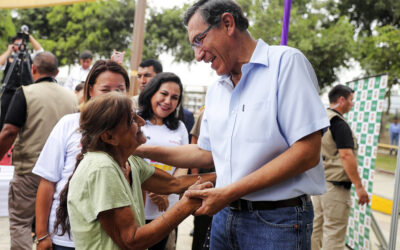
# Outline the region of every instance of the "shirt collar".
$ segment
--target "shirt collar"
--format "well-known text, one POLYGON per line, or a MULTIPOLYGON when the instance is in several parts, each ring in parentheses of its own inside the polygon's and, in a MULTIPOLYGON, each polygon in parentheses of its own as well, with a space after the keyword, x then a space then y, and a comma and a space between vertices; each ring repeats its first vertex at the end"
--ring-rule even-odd
POLYGON ((263 39, 259 39, 258 38, 256 47, 249 62, 249 64, 258 64, 265 65, 267 68, 269 65, 269 45, 262 40, 263 39))
MULTIPOLYGON (((248 63, 242 66, 254 64, 259 64, 263 65, 267 67, 269 66, 269 45, 262 40, 263 39, 259 39, 258 38, 256 47, 248 63)), ((233 84, 230 77, 230 74, 221 75, 217 82, 220 84, 228 84, 233 86, 233 84)))

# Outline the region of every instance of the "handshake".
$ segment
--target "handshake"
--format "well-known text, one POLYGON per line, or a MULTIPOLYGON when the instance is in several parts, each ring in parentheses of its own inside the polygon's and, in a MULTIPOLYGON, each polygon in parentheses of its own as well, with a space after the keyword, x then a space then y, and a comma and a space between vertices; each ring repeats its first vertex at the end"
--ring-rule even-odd
POLYGON ((208 181, 202 183, 201 177, 199 176, 197 181, 192 185, 188 189, 184 194, 182 200, 186 199, 189 205, 193 206, 193 215, 197 216, 200 215, 205 215, 212 216, 225 207, 230 201, 226 199, 227 197, 225 193, 225 188, 214 188, 213 183, 208 181))

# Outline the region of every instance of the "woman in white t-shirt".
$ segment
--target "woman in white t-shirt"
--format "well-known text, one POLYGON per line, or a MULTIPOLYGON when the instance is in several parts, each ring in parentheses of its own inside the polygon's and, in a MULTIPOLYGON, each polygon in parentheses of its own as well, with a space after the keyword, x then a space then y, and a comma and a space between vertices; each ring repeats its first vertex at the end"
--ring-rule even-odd
MULTIPOLYGON (((181 102, 183 89, 180 79, 176 74, 165 72, 156 75, 144 88, 139 97, 139 115, 144 119, 146 123, 142 128, 147 140, 145 144, 164 146, 175 146, 188 144, 188 133, 184 124, 179 118, 179 106, 181 102)), ((165 210, 173 206, 179 200, 179 196, 175 194, 167 196, 158 195, 147 191, 146 196, 145 210, 146 224, 150 222, 163 214, 165 210)), ((172 175, 176 175, 186 174, 187 169, 176 171, 175 167, 158 162, 153 161, 149 159, 144 159, 151 165, 167 172, 172 175)), ((148 250, 164 250, 169 237, 166 237, 148 250)))
MULTIPOLYGON (((76 156, 81 152, 79 125, 80 113, 75 113, 63 117, 56 125, 49 136, 36 164, 32 172, 42 177, 38 190, 36 198, 36 227, 37 249, 51 249, 55 250, 60 249, 74 249, 74 243, 72 238, 65 232, 62 236, 60 230, 54 231, 54 225, 56 218, 56 210, 59 205, 59 196, 72 173, 75 168, 76 160, 76 156)), ((99 60, 93 66, 86 80, 84 90, 84 102, 87 102, 90 98, 114 91, 126 93, 129 88, 129 77, 125 69, 117 63, 111 60, 99 60)))

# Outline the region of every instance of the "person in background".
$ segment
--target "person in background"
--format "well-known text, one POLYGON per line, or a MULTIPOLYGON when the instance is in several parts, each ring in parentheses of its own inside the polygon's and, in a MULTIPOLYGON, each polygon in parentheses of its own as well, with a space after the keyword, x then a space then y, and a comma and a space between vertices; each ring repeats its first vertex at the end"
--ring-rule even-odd
MULTIPOLYGON (((147 139, 146 144, 151 145, 158 145, 171 147, 175 146, 188 144, 188 133, 183 122, 178 119, 178 108, 182 100, 183 87, 178 76, 172 73, 165 72, 158 74, 148 83, 139 96, 139 110, 138 114, 145 120, 145 124, 142 129, 147 139)), ((153 220, 162 215, 164 211, 171 207, 179 200, 179 196, 174 194, 167 196, 147 192, 146 197, 145 211, 146 219, 146 223, 150 223, 153 220)), ((176 170, 175 167, 146 159, 145 160, 150 164, 155 167, 163 170, 172 175, 177 176, 187 174, 187 169, 176 170)), ((157 244, 150 248, 150 250, 164 250, 168 240, 168 236, 157 244)))
POLYGON ((64 85, 64 87, 73 91, 75 90, 76 85, 86 81, 86 78, 91 68, 91 64, 93 59, 92 51, 86 50, 80 54, 79 59, 80 65, 73 68, 64 85))
MULTIPOLYGON (((187 131, 191 131, 193 127, 195 122, 193 113, 187 109, 183 107, 184 117, 183 121, 187 130, 187 131)), ((192 136, 190 132, 189 135, 189 142, 191 142, 191 140, 192 136)))
MULTIPOLYGON (((6 76, 10 73, 10 77, 8 81, 6 86, 2 86, 3 90, 1 97, 0 118, 0 130, 2 129, 7 112, 12 98, 17 88, 23 85, 27 85, 33 83, 29 73, 27 69, 18 69, 14 68, 13 72, 9 72, 10 71, 14 56, 16 56, 19 51, 20 53, 20 47, 22 46, 23 40, 21 36, 17 35, 11 39, 12 44, 9 44, 7 49, 0 57, 0 70, 4 71, 3 74, 2 84, 5 84, 6 76), (22 70, 26 73, 19 74, 22 70)), ((34 51, 28 59, 30 64, 32 63, 32 59, 39 53, 44 51, 40 44, 33 36, 29 34, 29 41, 32 45, 34 51)))
POLYGON ((339 84, 332 88, 328 95, 329 96, 330 106, 327 111, 331 126, 322 138, 322 153, 327 190, 324 194, 312 197, 314 208, 314 214, 312 241, 312 249, 317 250, 344 249, 346 232, 351 204, 350 190, 352 184, 354 184, 359 206, 369 203, 368 194, 362 184, 357 168, 357 139, 343 116, 346 113, 350 111, 353 105, 353 90, 347 86, 339 84))
MULTIPOLYGON (((77 111, 77 100, 74 94, 57 84, 55 78, 58 72, 58 63, 56 58, 51 52, 41 52, 33 59, 32 70, 32 75, 35 83, 27 86, 23 86, 17 90, 10 104, 9 111, 6 116, 4 126, 0 133, 0 158, 4 155, 14 142, 12 163, 15 167, 14 176, 10 183, 9 194, 9 213, 11 244, 11 249, 32 249, 32 237, 31 232, 35 214, 35 208, 36 194, 41 177, 31 172, 52 129, 63 116, 77 111)), ((36 235, 37 240, 41 240, 44 235, 36 235)))
MULTIPOLYGON (((204 250, 209 249, 209 245, 210 241, 209 237, 209 233, 212 220, 212 217, 207 215, 200 215, 194 217, 193 241, 192 242, 192 250, 204 250)), ((203 117, 204 111, 204 106, 199 110, 199 114, 192 129, 190 133, 192 137, 191 138, 191 144, 197 144, 198 139, 200 134, 201 122, 203 117)), ((207 169, 201 168, 199 169, 192 169, 192 174, 207 173, 215 172, 215 168, 207 169)))
POLYGON ((84 99, 84 86, 85 82, 81 82, 80 84, 76 85, 74 92, 77 97, 78 101, 79 104, 83 103, 84 99))
MULTIPOLYGON (((399 143, 400 125, 398 122, 398 118, 396 115, 393 119, 393 121, 390 125, 389 127, 390 141, 390 145, 392 145, 398 147, 399 143)), ((397 149, 390 149, 390 156, 394 150, 396 155, 397 153, 397 149)))
POLYGON ((137 147, 147 140, 140 128, 146 123, 134 110, 131 98, 119 93, 109 93, 94 98, 83 107, 80 118, 80 125, 82 150, 77 159, 76 168, 61 194, 60 205, 57 211, 57 220, 56 225, 61 224, 63 233, 72 231, 76 248, 81 249, 145 249, 153 245, 162 239, 182 221, 200 206, 200 200, 183 198, 177 204, 164 214, 148 224, 144 224, 144 210, 141 186, 147 190, 159 192, 166 194, 183 192, 191 185, 195 183, 190 189, 200 189, 212 187, 211 181, 215 181, 215 175, 209 174, 200 176, 183 176, 176 178, 159 169, 152 167, 139 157, 131 156, 137 147))
POLYGON ((159 73, 163 72, 163 68, 161 63, 157 60, 153 59, 146 59, 141 62, 138 69, 137 79, 137 83, 139 87, 139 94, 133 97, 134 103, 135 103, 135 107, 138 108, 138 103, 139 95, 141 92, 145 87, 151 80, 154 77, 159 73))
MULTIPOLYGON (((41 177, 36 199, 36 234, 39 240, 37 244, 37 250, 48 249, 73 249, 75 246, 72 238, 67 235, 58 235, 54 227, 56 219, 56 210, 59 205, 59 198, 60 194, 72 173, 75 167, 76 159, 81 150, 81 134, 79 130, 79 123, 80 113, 73 113, 65 116, 59 121, 51 132, 36 163, 32 172, 41 177)), ((111 60, 98 60, 93 66, 87 77, 83 90, 83 103, 85 103, 94 97, 110 92, 118 92, 126 94, 130 86, 128 74, 124 68, 117 63, 111 60)))

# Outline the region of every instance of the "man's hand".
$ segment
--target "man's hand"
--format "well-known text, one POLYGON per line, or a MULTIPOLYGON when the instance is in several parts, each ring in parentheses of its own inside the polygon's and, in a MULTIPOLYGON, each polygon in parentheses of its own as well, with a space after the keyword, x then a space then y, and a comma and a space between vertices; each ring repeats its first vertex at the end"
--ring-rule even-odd
POLYGON ((196 211, 194 215, 198 216, 199 215, 205 215, 212 216, 225 207, 231 202, 227 195, 225 194, 225 190, 222 188, 207 188, 209 189, 197 190, 189 190, 184 194, 188 197, 191 198, 195 198, 202 199, 202 204, 200 208, 196 211))
POLYGON ((358 199, 358 204, 361 205, 368 204, 369 202, 369 198, 368 194, 362 185, 361 186, 355 187, 355 189, 358 199))
POLYGON ((50 236, 47 237, 38 243, 36 247, 37 250, 52 250, 52 242, 50 238, 50 236))
POLYGON ((150 192, 148 193, 149 197, 152 202, 156 205, 157 205, 159 211, 162 212, 167 210, 169 206, 169 204, 168 195, 160 195, 150 192))

